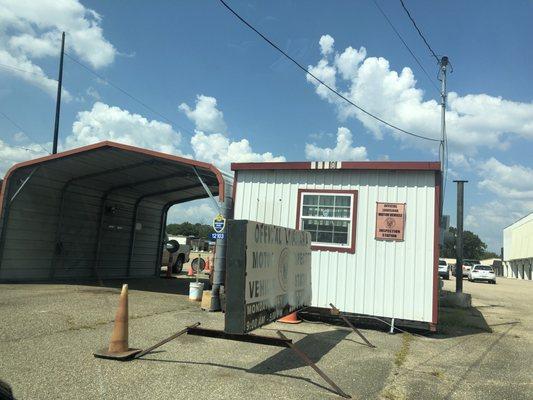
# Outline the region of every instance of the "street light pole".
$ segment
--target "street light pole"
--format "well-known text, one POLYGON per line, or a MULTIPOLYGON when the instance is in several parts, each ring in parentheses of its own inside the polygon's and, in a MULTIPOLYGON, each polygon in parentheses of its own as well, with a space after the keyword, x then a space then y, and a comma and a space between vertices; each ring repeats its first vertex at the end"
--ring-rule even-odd
POLYGON ((463 224, 464 202, 464 183, 469 182, 465 180, 454 180, 457 184, 457 205, 456 216, 457 220, 456 253, 456 264, 455 268, 456 284, 456 293, 462 293, 463 289, 463 274, 462 270, 463 262, 463 224))

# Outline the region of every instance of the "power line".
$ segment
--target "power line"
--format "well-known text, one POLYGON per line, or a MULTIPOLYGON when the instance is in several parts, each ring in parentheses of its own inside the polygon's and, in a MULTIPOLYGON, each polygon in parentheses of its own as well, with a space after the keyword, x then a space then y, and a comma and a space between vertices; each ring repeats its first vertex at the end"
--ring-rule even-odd
POLYGON ((433 50, 424 36, 411 15, 409 11, 406 7, 403 0, 400 0, 402 7, 405 11, 411 21, 416 29, 420 37, 421 37, 425 44, 428 48, 433 57, 436 59, 437 63, 441 63, 439 58, 433 50))
POLYGON ((402 37, 399 32, 396 28, 383 10, 379 5, 376 0, 372 0, 382 15, 396 34, 405 47, 414 59, 426 76, 431 84, 437 91, 440 96, 440 91, 429 74, 423 66, 418 58, 410 48, 402 37))
MULTIPOLYGON (((445 82, 440 79, 441 72, 446 73, 446 67, 449 63, 448 57, 439 58, 421 31, 416 22, 407 8, 403 0, 400 0, 401 5, 410 20, 420 36, 439 66, 439 70, 437 79, 441 80, 443 83, 443 88, 441 92, 443 112, 445 112, 446 91, 445 82)), ((444 183, 443 182, 442 205, 443 206, 446 190, 446 183, 448 175, 448 141, 444 122, 441 142, 439 148, 439 157, 442 167, 444 183), (440 158, 442 153, 442 159, 440 158)), ((442 79, 445 80, 445 74, 442 79)))
MULTIPOLYGON (((24 129, 15 121, 2 111, 0 109, 0 114, 14 126, 18 129, 23 133, 27 135, 24 129)), ((35 143, 47 153, 50 154, 50 150, 49 152, 44 146, 39 143, 35 143)), ((35 151, 24 147, 15 145, 12 147, 16 147, 29 151, 35 151)))
POLYGON ((27 70, 12 66, 0 63, 0 68, 15 70, 21 72, 30 74, 35 75, 41 77, 43 77, 43 74, 27 70))
POLYGON ((299 68, 333 93, 365 114, 373 118, 387 126, 411 136, 431 141, 440 142, 440 139, 436 139, 413 133, 403 129, 393 124, 388 122, 359 106, 334 89, 312 73, 307 70, 304 66, 288 54, 272 41, 255 28, 235 11, 223 0, 219 0, 223 5, 226 8, 236 17, 275 49, 291 61, 299 68))
POLYGON ((80 61, 75 58, 65 51, 64 53, 67 57, 80 66, 104 82, 122 93, 142 106, 146 109, 162 118, 167 122, 176 126, 187 133, 192 137, 195 134, 185 128, 173 120, 167 117, 135 96, 126 91, 89 67, 80 61))

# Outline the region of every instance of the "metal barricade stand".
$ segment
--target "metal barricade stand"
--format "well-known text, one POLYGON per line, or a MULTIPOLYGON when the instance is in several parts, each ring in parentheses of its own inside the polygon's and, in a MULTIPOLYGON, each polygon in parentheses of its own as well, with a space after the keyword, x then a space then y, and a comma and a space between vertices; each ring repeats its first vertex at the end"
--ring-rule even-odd
POLYGON ((292 340, 288 338, 280 331, 276 331, 279 337, 274 337, 251 334, 236 334, 228 333, 222 330, 209 329, 200 327, 200 321, 180 331, 135 355, 132 359, 138 359, 148 354, 157 348, 175 339, 184 334, 236 341, 279 347, 290 348, 306 364, 314 370, 325 380, 335 393, 344 398, 352 398, 347 394, 338 386, 300 349, 294 344, 292 340))
POLYGON ((339 309, 337 309, 331 302, 330 304, 332 311, 331 310, 332 315, 335 315, 342 319, 366 344, 368 347, 372 348, 376 348, 376 346, 371 343, 348 319, 348 318, 341 313, 339 309))

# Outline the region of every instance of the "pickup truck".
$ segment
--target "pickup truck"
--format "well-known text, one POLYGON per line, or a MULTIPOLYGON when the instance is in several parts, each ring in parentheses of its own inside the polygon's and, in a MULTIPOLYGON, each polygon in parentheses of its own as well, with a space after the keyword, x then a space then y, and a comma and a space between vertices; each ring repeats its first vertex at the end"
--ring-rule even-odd
POLYGON ((182 271, 184 263, 189 262, 190 254, 190 246, 188 243, 188 238, 181 236, 166 235, 163 245, 162 259, 161 266, 169 268, 169 261, 171 264, 171 272, 175 274, 179 273, 182 271))

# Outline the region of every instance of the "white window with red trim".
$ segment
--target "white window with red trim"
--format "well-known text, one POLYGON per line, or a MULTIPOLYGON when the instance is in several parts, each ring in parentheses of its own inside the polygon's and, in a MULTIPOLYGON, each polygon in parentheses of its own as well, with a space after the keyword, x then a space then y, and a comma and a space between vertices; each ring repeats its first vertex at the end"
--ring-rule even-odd
POLYGON ((298 218, 298 225, 299 229, 310 232, 313 248, 318 249, 354 252, 355 246, 355 223, 357 191, 341 191, 311 190, 299 189, 298 218))

